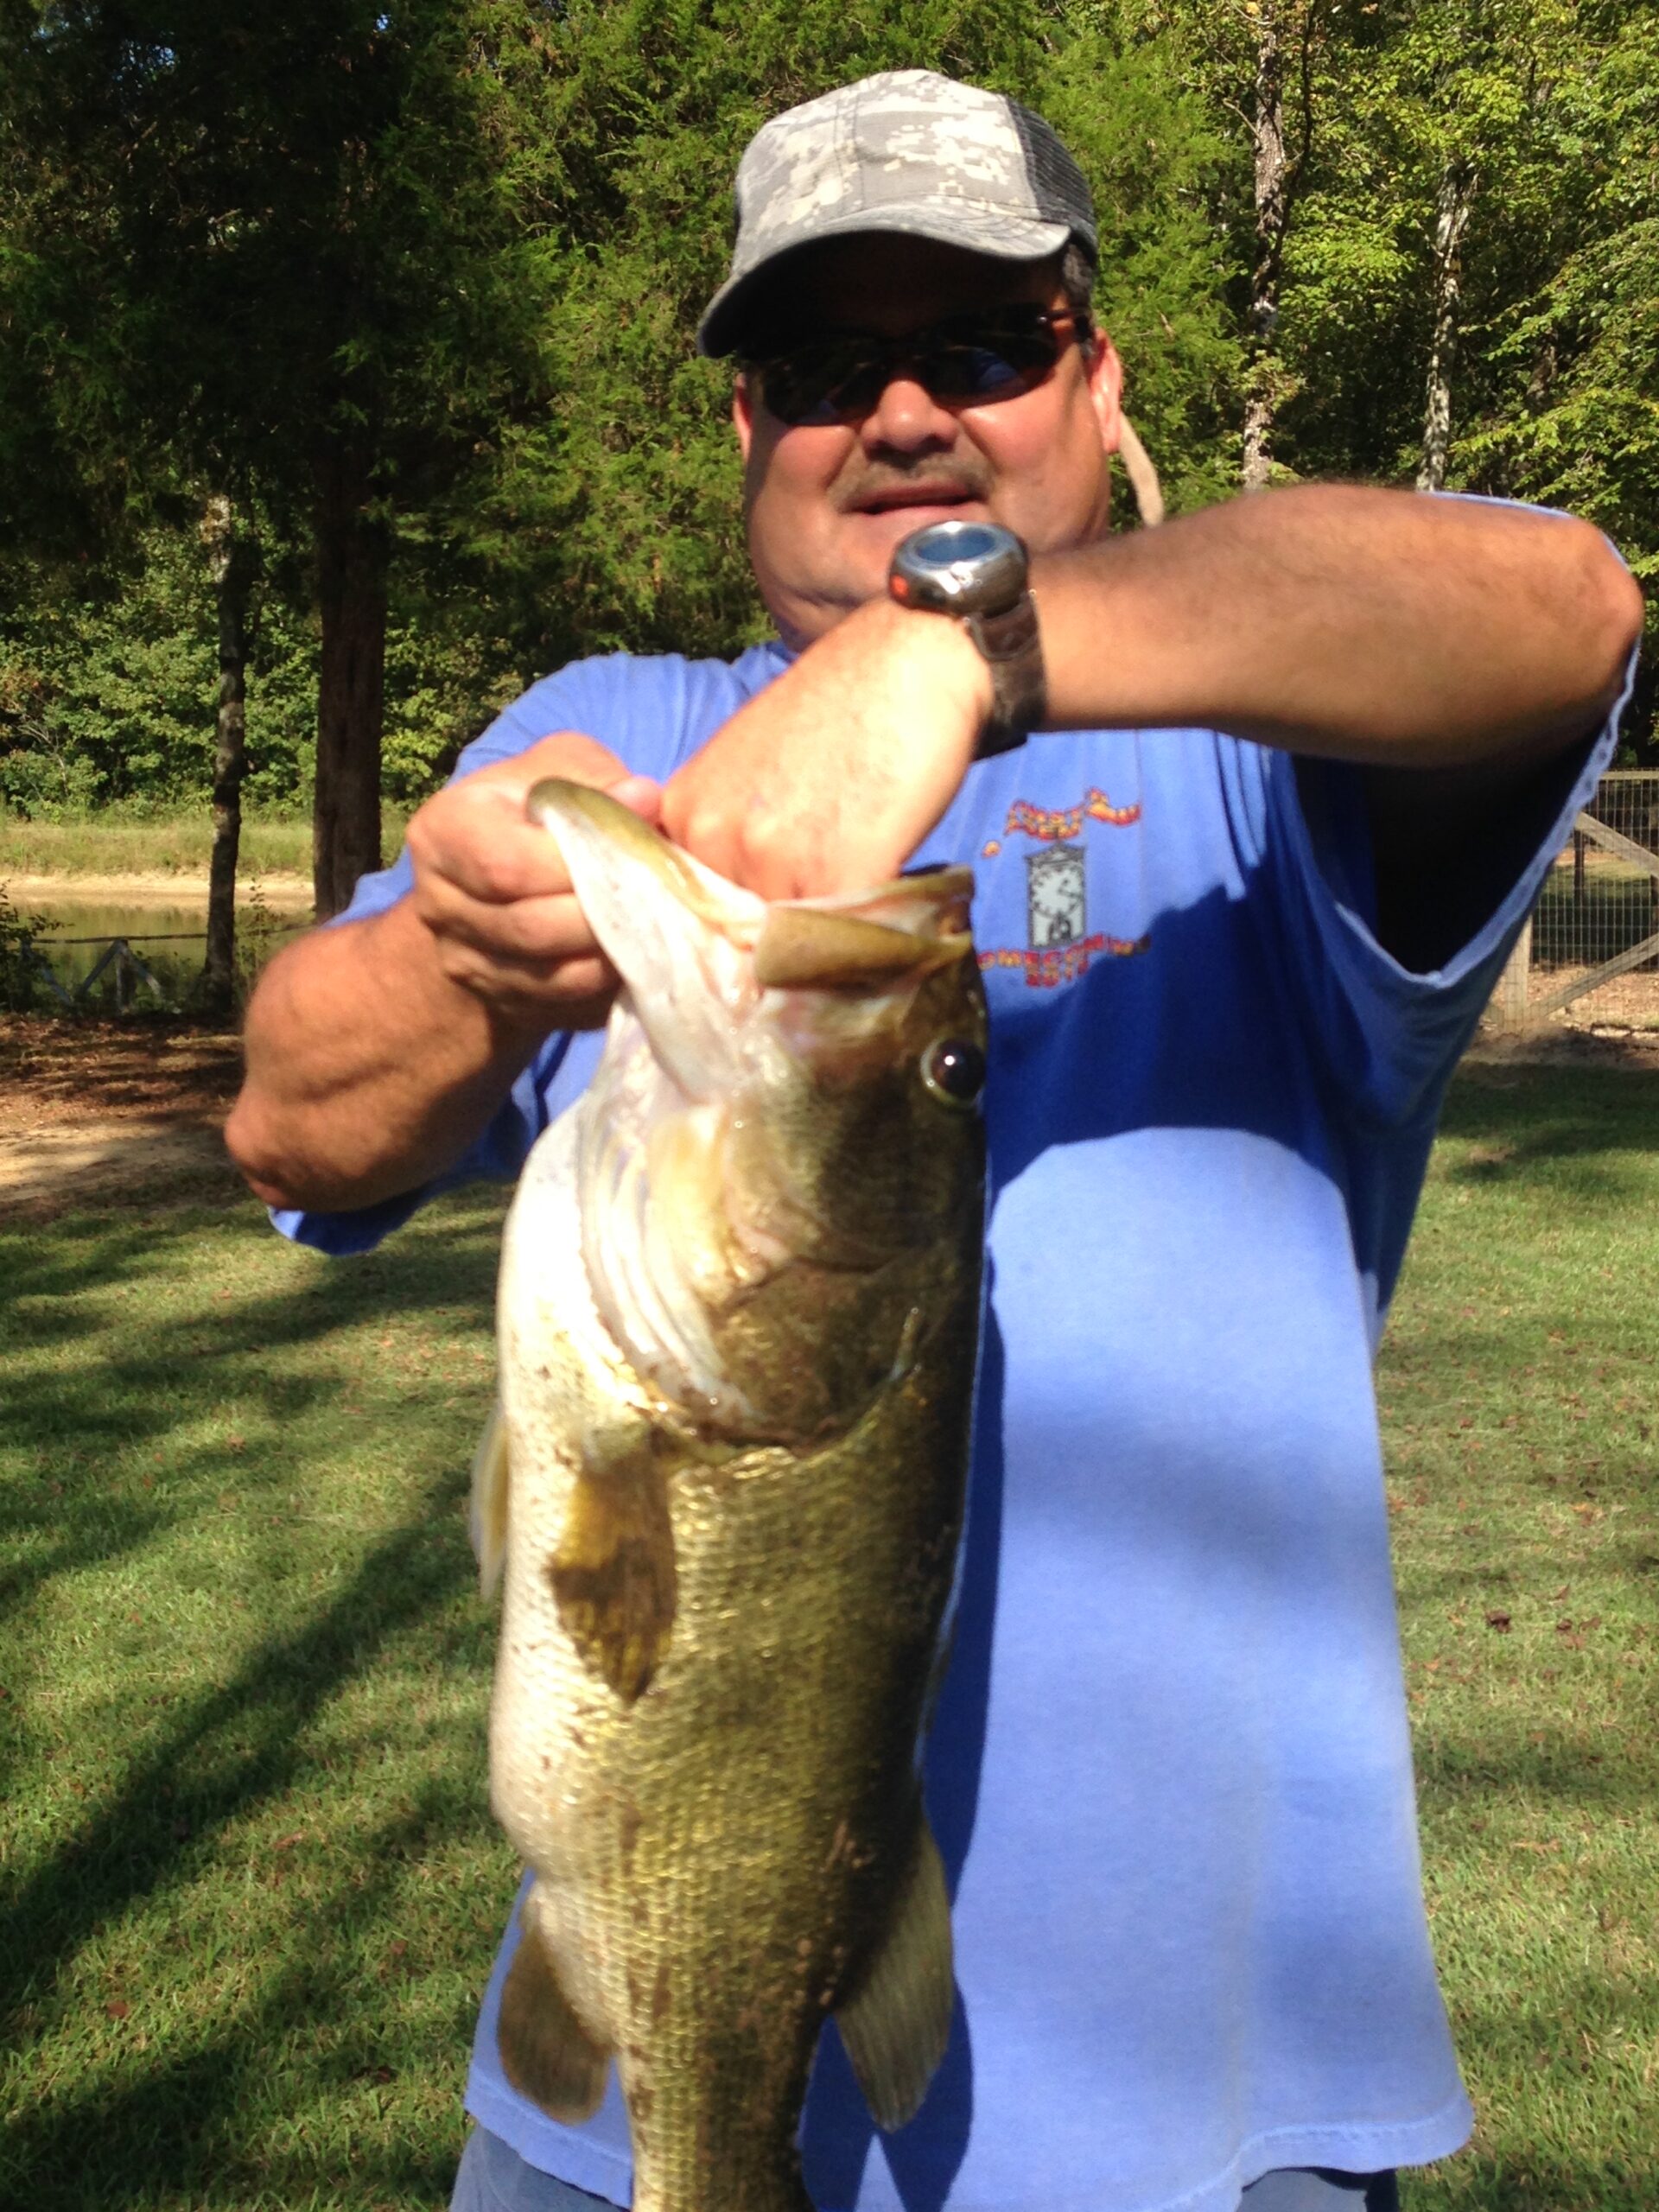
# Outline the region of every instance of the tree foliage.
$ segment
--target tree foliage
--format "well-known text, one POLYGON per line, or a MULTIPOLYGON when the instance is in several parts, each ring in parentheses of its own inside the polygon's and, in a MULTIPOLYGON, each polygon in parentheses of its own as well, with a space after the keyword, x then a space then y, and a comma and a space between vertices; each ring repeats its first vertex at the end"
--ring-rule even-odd
POLYGON ((319 616, 318 889, 327 908, 378 855, 379 751, 388 561, 397 516, 454 495, 501 423, 543 401, 550 198, 562 170, 545 41, 558 16, 538 0, 301 1, 277 10, 172 0, 6 0, 0 18, 0 124, 5 143, 7 259, 1 266, 15 356, 49 362, 46 406, 59 442, 107 475, 124 468, 137 499, 153 475, 263 507, 310 553, 319 616))
POLYGON ((934 66, 1016 94, 1051 116, 1090 174, 1102 212, 1101 312, 1128 364, 1129 405, 1179 512, 1237 486, 1248 402, 1269 380, 1274 474, 1412 482, 1421 462, 1432 358, 1449 418, 1448 484, 1570 505, 1607 527, 1643 575, 1659 563, 1659 17, 1634 0, 416 0, 253 10, 193 0, 0 0, 0 497, 13 524, 0 581, 0 746, 10 804, 201 793, 212 749, 213 617, 194 528, 204 489, 253 503, 267 550, 248 700, 255 796, 302 801, 314 781, 325 518, 385 565, 386 779, 412 797, 513 689, 570 656, 618 647, 725 652, 763 627, 747 567, 723 369, 695 358, 690 336, 729 249, 731 177, 744 142, 770 113, 874 68, 934 66), (1267 31, 1278 39, 1287 169, 1268 331, 1261 330, 1260 65, 1267 31), (1451 308, 1435 238, 1451 179, 1465 197, 1451 308))

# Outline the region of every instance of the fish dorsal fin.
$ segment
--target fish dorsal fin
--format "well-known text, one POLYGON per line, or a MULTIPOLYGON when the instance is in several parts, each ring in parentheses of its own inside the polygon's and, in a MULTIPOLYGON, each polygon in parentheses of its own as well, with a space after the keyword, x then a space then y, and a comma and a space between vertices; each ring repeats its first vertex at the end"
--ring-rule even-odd
POLYGON ((918 2110, 944 2053, 950 2035, 954 1999, 953 1963, 949 1899, 943 1867, 925 1815, 918 1807, 912 1853, 894 1897, 887 1925, 852 1994, 836 2009, 837 2025, 856 2078, 878 2126, 889 2132, 905 2125, 918 2110))
POLYGON ((964 935, 929 938, 851 913, 826 911, 807 906, 779 904, 768 909, 754 949, 754 978, 764 988, 816 988, 868 984, 912 972, 919 976, 960 957, 968 944, 964 935))
POLYGON ((832 893, 794 902, 804 909, 832 914, 849 914, 921 938, 960 937, 969 931, 974 886, 973 870, 963 866, 919 867, 860 892, 832 893))
POLYGON ((534 1912, 537 1893, 533 1890, 522 1912, 520 1941, 502 1987, 497 2043, 510 2085, 557 2120, 574 2124, 589 2117, 603 2098, 609 2056, 581 2023, 562 1985, 534 1912))
POLYGON ((499 1401, 492 1408, 473 1460, 469 1510, 469 1525, 472 1544, 479 1567, 481 1594, 488 1601, 499 1592, 505 1559, 508 1520, 509 1473, 507 1428, 499 1401))

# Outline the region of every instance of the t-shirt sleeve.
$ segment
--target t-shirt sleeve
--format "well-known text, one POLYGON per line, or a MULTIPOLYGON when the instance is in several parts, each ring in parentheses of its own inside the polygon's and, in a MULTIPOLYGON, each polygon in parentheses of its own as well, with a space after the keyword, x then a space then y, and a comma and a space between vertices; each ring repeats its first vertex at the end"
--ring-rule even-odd
MULTIPOLYGON (((687 734, 728 709, 730 702, 700 696, 710 683, 706 666, 665 657, 645 662, 620 655, 577 663, 538 683, 501 714, 461 754, 450 782, 520 753, 548 734, 578 729, 607 745, 632 771, 665 781, 686 750, 687 734)), ((371 1249, 434 1196, 472 1180, 515 1179, 548 1117, 548 1097, 564 1066, 571 1039, 559 1033, 550 1038, 479 1138, 440 1177, 377 1205, 351 1211, 271 1210, 271 1221, 286 1237, 333 1255, 353 1255, 371 1249)), ((385 912, 412 888, 412 872, 406 848, 391 868, 360 879, 349 906, 327 926, 338 926, 385 912)))
POLYGON ((1389 1126, 1401 1126, 1429 1108, 1467 1042, 1548 874, 1612 757, 1619 720, 1634 672, 1634 655, 1620 698, 1602 728, 1560 763, 1541 818, 1536 784, 1510 802, 1495 801, 1490 826, 1496 849, 1513 855, 1484 917, 1440 965, 1419 972, 1403 964, 1378 941, 1370 823, 1363 773, 1339 764, 1319 764, 1307 774, 1290 755, 1250 747, 1236 766, 1257 786, 1242 809, 1261 839, 1260 863, 1274 884, 1283 955, 1320 1059, 1359 1112, 1389 1126))

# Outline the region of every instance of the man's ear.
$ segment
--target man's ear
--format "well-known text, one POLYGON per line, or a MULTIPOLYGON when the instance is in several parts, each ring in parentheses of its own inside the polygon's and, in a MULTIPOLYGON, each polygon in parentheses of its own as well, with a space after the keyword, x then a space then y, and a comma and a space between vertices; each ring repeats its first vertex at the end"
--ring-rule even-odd
POLYGON ((1109 454, 1118 451, 1121 435, 1122 363, 1109 338, 1103 331, 1096 331, 1092 353, 1088 360, 1087 375, 1090 403, 1100 431, 1103 450, 1109 454))
POLYGON ((734 384, 732 403, 732 417, 743 464, 747 465, 753 434, 753 404, 747 372, 740 371, 734 384))

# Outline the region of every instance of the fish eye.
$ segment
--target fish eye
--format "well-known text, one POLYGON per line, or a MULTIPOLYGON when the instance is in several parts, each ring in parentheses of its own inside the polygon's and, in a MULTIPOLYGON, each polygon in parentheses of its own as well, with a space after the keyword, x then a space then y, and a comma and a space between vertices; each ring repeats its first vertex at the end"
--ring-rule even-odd
POLYGON ((945 1038, 931 1040, 921 1055, 920 1071, 923 1082, 931 1093, 946 1105, 960 1110, 972 1110, 980 1102, 986 1077, 985 1053, 975 1041, 945 1038))

